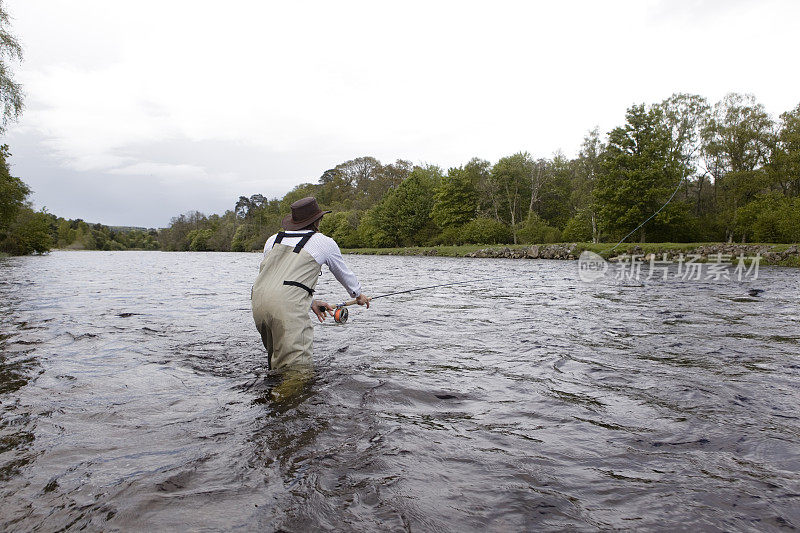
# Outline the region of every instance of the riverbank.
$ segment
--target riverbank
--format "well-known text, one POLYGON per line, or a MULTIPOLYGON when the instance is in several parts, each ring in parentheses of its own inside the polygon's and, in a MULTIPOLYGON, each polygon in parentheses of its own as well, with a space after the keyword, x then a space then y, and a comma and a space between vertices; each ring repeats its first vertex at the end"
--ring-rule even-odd
POLYGON ((666 253, 667 261, 676 259, 681 255, 700 255, 700 261, 713 261, 718 254, 731 257, 761 255, 761 265, 775 265, 800 267, 800 251, 797 244, 772 244, 764 243, 742 244, 718 243, 625 243, 611 251, 614 245, 610 243, 559 243, 555 244, 523 245, 474 245, 417 247, 343 249, 343 253, 367 255, 428 256, 482 258, 540 259, 576 260, 583 251, 591 251, 613 261, 623 255, 638 255, 649 259, 651 253, 660 260, 666 253))

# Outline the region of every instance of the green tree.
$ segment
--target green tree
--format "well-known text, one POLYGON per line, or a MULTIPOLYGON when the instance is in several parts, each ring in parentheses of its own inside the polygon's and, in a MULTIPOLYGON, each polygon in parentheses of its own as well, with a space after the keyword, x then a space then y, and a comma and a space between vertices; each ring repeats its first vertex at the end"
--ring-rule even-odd
POLYGON ((440 185, 436 188, 431 215, 433 219, 439 227, 444 228, 463 225, 475 218, 477 210, 478 195, 474 184, 468 172, 462 167, 450 168, 447 175, 442 178, 440 185))
POLYGON ((44 253, 50 250, 52 243, 48 214, 44 211, 37 212, 27 206, 23 206, 19 211, 14 221, 10 226, 8 231, 0 236, 0 250, 14 255, 25 255, 33 253, 44 253))
POLYGON ((750 172, 762 166, 769 156, 773 125, 772 121, 762 104, 758 103, 752 95, 730 93, 721 101, 715 105, 713 114, 703 131, 705 139, 705 151, 719 159, 721 170, 729 172, 750 172))
MULTIPOLYGON (((0 149, 0 251, 16 255, 48 252, 52 244, 50 222, 51 215, 47 214, 45 210, 37 212, 32 209, 26 199, 30 191, 28 186, 18 178, 11 176, 8 159, 10 155, 7 145, 2 145, 0 149)), ((0 5, 0 19, 2 14, 0 5)))
POLYGON ((682 93, 676 93, 655 106, 661 110, 664 123, 669 132, 670 141, 669 152, 670 156, 679 163, 681 168, 687 173, 683 178, 687 178, 693 173, 697 171, 697 164, 702 148, 702 131, 708 124, 710 120, 710 107, 706 99, 701 96, 682 93))
POLYGON ((783 195, 800 196, 800 104, 793 109, 780 115, 780 125, 776 140, 775 147, 768 166, 770 181, 778 186, 783 195))
POLYGON ((531 211, 538 215, 547 225, 557 228, 563 228, 573 213, 571 202, 572 185, 575 179, 575 164, 569 160, 559 151, 554 155, 553 159, 549 161, 542 159, 538 160, 533 172, 538 174, 540 168, 547 179, 539 183, 537 189, 532 184, 531 201, 531 211), (534 202, 534 190, 536 191, 536 197, 534 202))
POLYGON ((190 231, 187 237, 190 241, 189 249, 192 251, 210 251, 209 242, 213 236, 213 230, 209 228, 205 229, 190 231))
MULTIPOLYGON (((600 212, 604 225, 618 237, 632 230, 655 212, 663 205, 680 182, 685 171, 672 156, 670 133, 663 120, 663 111, 657 106, 646 108, 644 104, 631 106, 626 113, 626 124, 611 131, 602 164, 596 192, 601 205, 600 212)), ((671 205, 639 230, 640 241, 645 242, 646 230, 661 236, 668 231, 669 219, 682 209, 677 203, 671 205)))
POLYGON ((385 207, 382 203, 373 207, 365 212, 360 221, 356 232, 358 241, 361 246, 370 247, 384 247, 395 246, 397 243, 397 238, 394 232, 390 235, 383 231, 384 212, 385 207))
POLYGON ((529 180, 534 173, 534 164, 529 153, 521 152, 516 154, 502 158, 492 167, 491 180, 494 186, 494 193, 497 197, 496 203, 499 207, 498 211, 503 214, 500 218, 510 224, 512 232, 513 242, 517 244, 517 224, 523 219, 523 209, 527 206, 523 203, 530 192, 529 180))
POLYGON ((207 242, 209 249, 217 251, 231 251, 233 241, 236 229, 236 222, 233 210, 228 210, 222 216, 214 215, 209 219, 214 219, 212 222, 215 229, 212 235, 207 242))
POLYGON ((373 236, 379 241, 388 243, 389 246, 410 246, 419 244, 434 236, 435 230, 432 226, 431 212, 434 192, 442 177, 441 170, 437 167, 430 165, 425 167, 415 167, 407 179, 402 182, 399 186, 388 193, 367 219, 367 224, 374 224, 373 236))
POLYGON ((356 211, 342 211, 324 216, 320 224, 320 231, 334 239, 342 248, 356 248, 360 246, 360 240, 357 231, 360 219, 360 213, 356 211))
POLYGON ((11 176, 8 160, 11 154, 7 145, 2 145, 0 148, 0 232, 7 230, 9 226, 16 218, 19 211, 25 204, 25 200, 30 192, 29 188, 21 179, 11 176))
POLYGON ((572 211, 576 214, 567 225, 570 229, 565 229, 565 233, 571 235, 580 235, 581 238, 564 236, 571 240, 592 240, 592 242, 599 242, 600 235, 598 211, 599 207, 595 197, 595 188, 598 176, 601 171, 601 164, 602 156, 605 151, 605 146, 601 141, 598 128, 594 128, 585 136, 577 158, 574 162, 574 168, 575 172, 571 189, 571 197, 572 211), (582 238, 586 235, 585 230, 587 221, 590 228, 589 238, 582 238))
POLYGON ((69 221, 65 219, 60 219, 57 230, 56 241, 59 248, 64 248, 71 244, 74 240, 75 236, 75 231, 72 229, 69 221))
POLYGON ((714 180, 715 194, 715 206, 717 216, 724 228, 726 240, 732 240, 737 223, 736 216, 738 209, 754 199, 768 184, 769 178, 765 169, 774 143, 773 122, 761 104, 757 103, 753 96, 731 93, 715 105, 711 118, 703 130, 703 136, 706 168, 714 180))
POLYGON ((381 173, 383 166, 376 158, 369 156, 362 156, 342 163, 331 169, 325 171, 319 179, 319 187, 317 197, 318 201, 336 210, 348 210, 353 208, 356 203, 363 204, 365 199, 370 196, 373 184, 381 173))
POLYGON ((349 162, 345 162, 331 169, 326 170, 319 179, 319 184, 316 197, 319 203, 330 206, 335 206, 339 209, 349 209, 352 205, 356 197, 355 178, 350 171, 349 162))
POLYGON ((706 199, 709 186, 709 173, 699 171, 703 147, 703 131, 708 125, 711 119, 710 112, 710 107, 706 99, 698 95, 675 93, 667 99, 656 105, 663 111, 663 119, 670 133, 670 154, 678 168, 682 169, 683 173, 682 177, 686 185, 683 189, 685 201, 689 201, 689 195, 693 197, 695 215, 699 215, 709 210, 709 205, 706 199))
POLYGON ((399 159, 393 163, 386 165, 381 165, 376 171, 372 179, 368 182, 367 187, 356 206, 359 209, 367 209, 376 204, 391 190, 396 189, 410 174, 414 167, 410 161, 399 159))
POLYGON ((177 217, 173 217, 170 222, 170 226, 158 233, 158 239, 162 249, 172 251, 188 251, 190 247, 194 235, 189 236, 190 232, 205 228, 208 220, 204 214, 197 211, 192 211, 186 214, 182 214, 177 217))
POLYGON ((23 94, 21 86, 14 81, 13 74, 10 67, 9 62, 17 62, 22 60, 22 48, 14 35, 9 32, 10 18, 0 0, 0 107, 2 107, 2 118, 0 122, 0 134, 4 133, 9 121, 17 119, 23 110, 23 94))
POLYGON ((239 226, 235 231, 231 243, 231 251, 236 252, 242 252, 249 251, 248 238, 246 234, 246 228, 243 226, 239 226))
MULTIPOLYGON (((309 183, 304 183, 296 186, 281 199, 279 209, 281 213, 289 213, 291 208, 291 204, 300 199, 311 196, 316 196, 320 186, 309 183)), ((321 205, 328 205, 324 201, 321 205)))

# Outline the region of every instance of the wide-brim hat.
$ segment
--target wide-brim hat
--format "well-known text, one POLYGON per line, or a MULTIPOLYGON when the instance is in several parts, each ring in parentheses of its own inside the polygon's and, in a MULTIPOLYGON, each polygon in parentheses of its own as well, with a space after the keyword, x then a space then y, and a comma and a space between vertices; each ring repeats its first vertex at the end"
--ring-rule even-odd
POLYGON ((314 197, 306 197, 291 204, 291 213, 285 216, 281 224, 284 229, 291 230, 299 230, 311 224, 322 217, 324 214, 331 213, 331 211, 322 211, 314 197))

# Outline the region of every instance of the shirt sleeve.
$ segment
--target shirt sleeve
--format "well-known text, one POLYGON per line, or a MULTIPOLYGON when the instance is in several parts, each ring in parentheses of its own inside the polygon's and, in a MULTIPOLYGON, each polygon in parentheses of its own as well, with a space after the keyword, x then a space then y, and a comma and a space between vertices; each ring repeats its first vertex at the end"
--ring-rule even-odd
POLYGON ((264 248, 264 252, 263 252, 265 256, 273 246, 275 240, 277 236, 277 234, 275 234, 270 237, 266 242, 264 248))
POLYGON ((330 244, 325 263, 328 267, 330 271, 334 276, 344 287, 353 298, 358 297, 361 293, 361 286, 355 274, 349 268, 344 261, 339 247, 333 239, 330 239, 330 244))

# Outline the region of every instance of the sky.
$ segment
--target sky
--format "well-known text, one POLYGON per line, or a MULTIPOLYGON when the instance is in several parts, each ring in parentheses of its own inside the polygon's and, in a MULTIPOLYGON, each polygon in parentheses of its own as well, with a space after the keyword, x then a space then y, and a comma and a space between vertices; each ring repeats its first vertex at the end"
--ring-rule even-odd
POLYGON ((728 92, 752 93, 774 117, 800 104, 800 70, 795 67, 800 31, 800 3, 792 0, 456 1, 367 2, 148 0, 3 0, 26 56, 14 73, 26 92, 26 111, 1 140, 10 145, 12 173, 31 185, 33 205, 64 217, 112 225, 165 227, 172 217, 195 209, 210 215, 231 209, 240 195, 280 197, 300 183, 315 182, 325 170, 352 158, 369 155, 387 163, 402 159, 449 168, 479 157, 492 161, 519 151, 550 158, 557 150, 574 157, 586 132, 598 126, 603 133, 623 123, 625 110, 635 103, 656 103, 676 92, 699 94, 716 103, 728 92))

